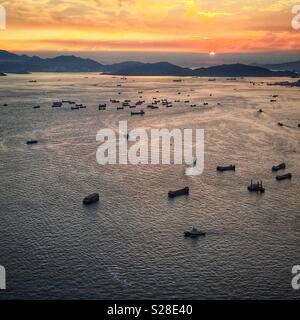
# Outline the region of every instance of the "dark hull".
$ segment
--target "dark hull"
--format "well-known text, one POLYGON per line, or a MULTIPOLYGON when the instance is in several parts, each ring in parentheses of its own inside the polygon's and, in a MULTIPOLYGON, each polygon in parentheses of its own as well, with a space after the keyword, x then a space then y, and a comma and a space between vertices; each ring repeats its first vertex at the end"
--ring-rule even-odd
POLYGON ((217 171, 223 172, 224 171, 235 171, 235 165, 231 165, 229 166, 217 166, 217 171))
POLYGON ((187 195, 189 194, 189 188, 187 187, 184 188, 176 191, 170 191, 168 192, 168 196, 169 198, 173 198, 178 196, 187 195))
POLYGON ((37 140, 33 140, 31 141, 27 141, 26 144, 29 145, 36 144, 39 142, 37 140))
POLYGON ((83 199, 83 204, 85 205, 89 205, 95 203, 99 201, 99 194, 96 193, 94 194, 89 195, 83 199))
POLYGON ((292 174, 289 173, 281 176, 276 176, 276 180, 280 181, 290 179, 292 178, 292 174))
POLYGON ((282 170, 286 168, 286 165, 283 163, 276 166, 273 166, 272 169, 272 171, 277 171, 282 170))

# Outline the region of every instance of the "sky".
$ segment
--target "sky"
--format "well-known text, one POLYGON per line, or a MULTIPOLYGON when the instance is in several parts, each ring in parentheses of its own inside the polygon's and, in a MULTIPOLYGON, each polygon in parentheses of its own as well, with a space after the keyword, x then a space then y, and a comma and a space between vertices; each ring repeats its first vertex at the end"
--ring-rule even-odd
POLYGON ((188 54, 197 53, 207 55, 212 51, 216 52, 216 57, 236 54, 240 55, 244 54, 258 56, 265 52, 285 53, 287 61, 290 53, 291 57, 300 52, 300 30, 294 30, 291 26, 291 21, 293 17, 292 8, 295 4, 300 4, 300 0, 224 0, 220 1, 206 0, 21 0, 0 0, 0 4, 7 10, 7 29, 0 31, 0 49, 16 52, 46 52, 50 54, 54 52, 99 53, 118 53, 119 57, 125 54, 138 52, 138 56, 142 57, 145 51, 151 58, 157 53, 177 53, 184 53, 187 60, 188 54))

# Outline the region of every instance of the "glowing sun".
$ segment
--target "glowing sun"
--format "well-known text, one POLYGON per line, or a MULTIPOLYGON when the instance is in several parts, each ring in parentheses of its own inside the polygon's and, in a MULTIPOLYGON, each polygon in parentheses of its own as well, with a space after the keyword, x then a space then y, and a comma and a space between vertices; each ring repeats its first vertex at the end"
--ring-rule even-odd
POLYGON ((212 51, 210 52, 209 53, 210 56, 215 56, 217 54, 213 51, 212 51))

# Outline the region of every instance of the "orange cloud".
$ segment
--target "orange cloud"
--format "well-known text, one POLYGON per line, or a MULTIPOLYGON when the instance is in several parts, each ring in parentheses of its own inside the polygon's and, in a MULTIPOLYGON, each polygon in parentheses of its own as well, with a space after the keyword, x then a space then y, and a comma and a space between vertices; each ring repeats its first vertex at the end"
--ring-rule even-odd
POLYGON ((166 50, 179 51, 201 51, 214 50, 220 52, 287 50, 300 50, 299 35, 291 27, 290 22, 292 18, 291 8, 298 1, 290 0, 279 0, 275 1, 263 0, 228 0, 220 2, 213 2, 208 0, 66 0, 11 0, 2 2, 7 10, 7 30, 0 32, 1 49, 12 50, 86 50, 113 50, 162 51, 166 50))

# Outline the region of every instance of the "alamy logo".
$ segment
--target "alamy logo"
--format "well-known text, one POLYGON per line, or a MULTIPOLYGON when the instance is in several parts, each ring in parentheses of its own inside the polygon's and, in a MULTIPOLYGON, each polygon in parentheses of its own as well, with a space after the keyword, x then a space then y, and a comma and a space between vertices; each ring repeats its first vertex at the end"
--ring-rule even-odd
POLYGON ((96 157, 98 164, 103 165, 109 164, 112 165, 119 164, 124 165, 129 164, 133 165, 140 164, 148 165, 167 164, 174 164, 176 165, 185 164, 189 166, 185 169, 185 174, 189 176, 193 176, 202 174, 204 167, 204 129, 194 129, 172 129, 171 131, 165 128, 159 129, 150 129, 150 134, 143 128, 136 128, 128 132, 127 121, 119 121, 119 129, 118 137, 113 129, 102 129, 97 133, 96 140, 103 143, 97 149, 96 157))
POLYGON ((4 267, 0 265, 0 290, 5 290, 6 288, 6 272, 4 267))
POLYGON ((298 30, 300 29, 300 4, 296 5, 292 8, 292 14, 294 14, 295 15, 293 19, 292 20, 291 24, 293 29, 298 30))
POLYGON ((6 10, 1 4, 0 6, 0 30, 2 30, 6 29, 6 10))

